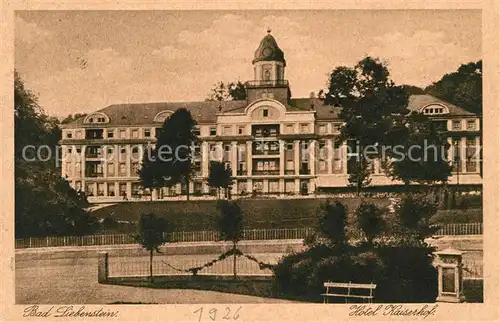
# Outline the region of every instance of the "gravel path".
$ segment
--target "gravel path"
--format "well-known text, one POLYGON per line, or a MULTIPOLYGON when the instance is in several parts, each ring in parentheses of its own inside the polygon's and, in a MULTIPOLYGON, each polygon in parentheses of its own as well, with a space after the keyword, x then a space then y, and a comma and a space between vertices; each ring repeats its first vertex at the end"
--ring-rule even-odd
POLYGON ((168 304, 228 303, 284 303, 288 301, 263 298, 244 295, 222 293, 210 291, 171 289, 157 289, 97 284, 97 258, 76 258, 37 260, 16 260, 16 304, 108 304, 119 301, 124 302, 134 302, 168 304))

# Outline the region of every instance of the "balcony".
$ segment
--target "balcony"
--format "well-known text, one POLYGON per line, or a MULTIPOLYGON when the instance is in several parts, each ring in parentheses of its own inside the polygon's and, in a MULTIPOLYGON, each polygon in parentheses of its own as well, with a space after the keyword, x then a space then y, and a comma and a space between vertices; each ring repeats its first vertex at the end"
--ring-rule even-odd
POLYGON ((271 125, 253 125, 252 128, 252 135, 257 138, 275 137, 280 134, 279 133, 279 124, 275 124, 271 125))
POLYGON ((103 129, 87 129, 85 132, 85 139, 103 139, 103 129))
POLYGON ((286 87, 290 86, 288 80, 251 80, 253 81, 249 81, 245 82, 245 87, 248 88, 252 88, 271 87, 286 87))
POLYGON ((310 169, 307 167, 302 166, 299 170, 299 174, 302 175, 309 175, 310 173, 310 169))

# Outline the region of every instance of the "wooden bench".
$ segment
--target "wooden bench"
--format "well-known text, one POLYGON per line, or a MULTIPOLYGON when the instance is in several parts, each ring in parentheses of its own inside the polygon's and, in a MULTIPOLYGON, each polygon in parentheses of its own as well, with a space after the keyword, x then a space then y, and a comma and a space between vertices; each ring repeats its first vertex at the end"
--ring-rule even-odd
POLYGON ((367 300, 371 304, 374 298, 373 293, 377 285, 372 283, 371 284, 347 283, 341 283, 325 282, 324 287, 326 288, 326 292, 322 294, 324 301, 323 303, 328 303, 328 297, 344 297, 347 304, 349 298, 354 298, 367 300), (355 290, 364 290, 369 291, 369 294, 354 294, 350 291, 355 290), (345 293, 332 293, 330 289, 345 289, 348 291, 345 293))

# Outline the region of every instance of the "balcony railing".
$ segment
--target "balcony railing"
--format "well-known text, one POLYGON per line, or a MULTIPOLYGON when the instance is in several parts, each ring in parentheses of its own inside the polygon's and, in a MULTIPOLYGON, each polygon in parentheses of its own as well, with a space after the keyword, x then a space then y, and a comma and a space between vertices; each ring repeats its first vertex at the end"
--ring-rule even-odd
POLYGON ((270 87, 268 86, 280 86, 285 87, 289 85, 288 80, 253 80, 251 81, 247 81, 244 85, 248 88, 270 87))
POLYGON ((277 155, 281 152, 278 150, 266 150, 254 149, 252 152, 253 155, 277 155))
POLYGON ((251 173, 254 175, 278 175, 280 174, 280 170, 255 170, 251 173))
POLYGON ((103 177, 103 173, 91 172, 86 172, 85 175, 87 177, 95 178, 98 177, 103 177))

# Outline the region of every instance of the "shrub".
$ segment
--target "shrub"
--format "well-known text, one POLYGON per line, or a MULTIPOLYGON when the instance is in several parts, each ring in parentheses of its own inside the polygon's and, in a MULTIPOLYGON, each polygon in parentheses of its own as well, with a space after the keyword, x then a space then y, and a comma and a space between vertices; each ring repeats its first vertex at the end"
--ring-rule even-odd
MULTIPOLYGON (((317 302, 322 301, 321 294, 324 290, 323 283, 327 281, 363 283, 374 283, 378 285, 374 293, 376 302, 405 302, 410 303, 435 301, 437 293, 437 273, 432 263, 432 253, 434 249, 424 243, 423 237, 428 228, 427 219, 435 210, 434 204, 429 204, 423 197, 408 196, 399 202, 396 208, 397 215, 401 220, 399 230, 390 243, 381 241, 374 244, 370 241, 357 244, 339 243, 345 231, 342 227, 345 223, 344 219, 345 207, 339 204, 326 203, 318 208, 317 234, 308 237, 305 241, 306 250, 285 257, 274 267, 275 285, 276 292, 281 296, 317 302)), ((366 204, 359 207, 357 212, 362 219, 362 225, 371 237, 382 231, 382 219, 378 208, 366 204), (377 229, 370 230, 369 224, 378 225, 377 229)), ((336 301, 343 302, 341 297, 336 301)))

